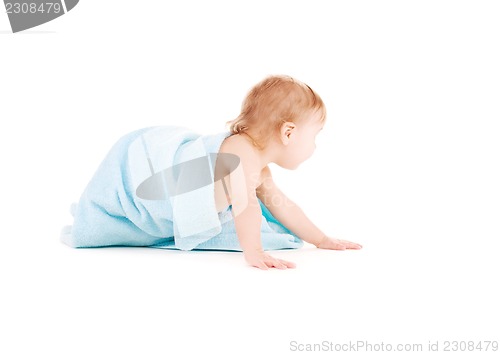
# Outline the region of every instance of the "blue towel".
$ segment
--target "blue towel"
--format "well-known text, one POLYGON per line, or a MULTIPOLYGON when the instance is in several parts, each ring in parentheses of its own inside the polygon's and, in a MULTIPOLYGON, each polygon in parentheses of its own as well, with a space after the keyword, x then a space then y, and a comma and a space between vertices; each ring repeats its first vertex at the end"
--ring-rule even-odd
MULTIPOLYGON (((217 212, 214 196, 213 171, 210 156, 219 152, 223 140, 230 135, 228 131, 210 135, 200 135, 182 126, 153 126, 130 132, 119 139, 113 146, 82 193, 78 203, 71 204, 71 212, 74 218, 73 225, 64 227, 61 232, 61 242, 75 248, 118 246, 138 246, 186 250, 225 250, 242 251, 236 234, 231 204, 225 211, 217 212), (182 184, 174 189, 169 181, 186 181, 192 184, 199 184, 200 180, 188 175, 189 169, 174 169, 196 160, 205 162, 211 178, 196 189, 182 191, 182 184)), ((299 248, 303 246, 303 241, 279 222, 259 199, 262 214, 261 233, 262 246, 264 250, 299 248)))

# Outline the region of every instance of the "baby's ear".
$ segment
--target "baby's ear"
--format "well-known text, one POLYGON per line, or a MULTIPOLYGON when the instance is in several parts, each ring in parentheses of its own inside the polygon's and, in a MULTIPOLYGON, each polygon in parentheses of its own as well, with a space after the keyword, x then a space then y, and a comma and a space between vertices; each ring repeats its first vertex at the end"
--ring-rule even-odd
POLYGON ((296 126, 293 122, 287 121, 283 121, 283 122, 280 129, 280 137, 284 145, 288 145, 290 137, 292 133, 295 130, 296 126))

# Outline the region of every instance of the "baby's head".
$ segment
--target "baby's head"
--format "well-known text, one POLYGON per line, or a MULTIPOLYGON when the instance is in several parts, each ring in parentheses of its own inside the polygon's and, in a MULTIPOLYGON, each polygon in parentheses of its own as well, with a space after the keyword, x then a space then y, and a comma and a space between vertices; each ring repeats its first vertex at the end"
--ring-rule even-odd
POLYGON ((267 77, 252 88, 248 93, 242 105, 241 113, 236 119, 226 122, 232 135, 237 134, 246 134, 254 140, 260 150, 272 149, 274 153, 278 152, 275 163, 284 168, 293 169, 311 156, 315 148, 315 137, 323 126, 326 119, 326 109, 322 100, 318 94, 307 85, 289 76, 283 75, 274 75, 267 77))

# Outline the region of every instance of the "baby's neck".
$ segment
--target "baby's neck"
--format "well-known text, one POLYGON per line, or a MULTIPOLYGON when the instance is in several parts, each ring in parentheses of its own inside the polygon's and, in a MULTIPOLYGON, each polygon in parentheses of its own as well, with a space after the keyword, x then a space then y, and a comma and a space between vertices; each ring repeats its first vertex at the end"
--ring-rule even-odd
POLYGON ((279 155, 280 149, 274 142, 270 142, 266 147, 263 147, 253 139, 253 133, 241 132, 240 136, 244 137, 245 142, 250 145, 255 153, 256 157, 259 161, 259 166, 263 169, 270 163, 276 163, 277 159, 279 155))

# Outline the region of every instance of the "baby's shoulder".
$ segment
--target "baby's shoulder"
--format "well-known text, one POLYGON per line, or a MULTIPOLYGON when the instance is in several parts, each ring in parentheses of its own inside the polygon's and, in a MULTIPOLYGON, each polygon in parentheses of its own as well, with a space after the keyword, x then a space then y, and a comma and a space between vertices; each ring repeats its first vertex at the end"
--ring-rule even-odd
POLYGON ((248 144, 248 141, 238 134, 234 134, 225 138, 221 145, 219 152, 222 153, 231 153, 240 156, 241 159, 247 158, 251 158, 251 159, 256 157, 256 153, 252 146, 248 144))
POLYGON ((232 135, 226 138, 221 145, 219 152, 222 153, 228 153, 233 154, 238 156, 239 158, 240 165, 244 166, 245 175, 250 176, 257 178, 257 182, 262 180, 261 176, 263 171, 259 165, 259 158, 258 154, 252 146, 243 136, 237 135, 232 135))

